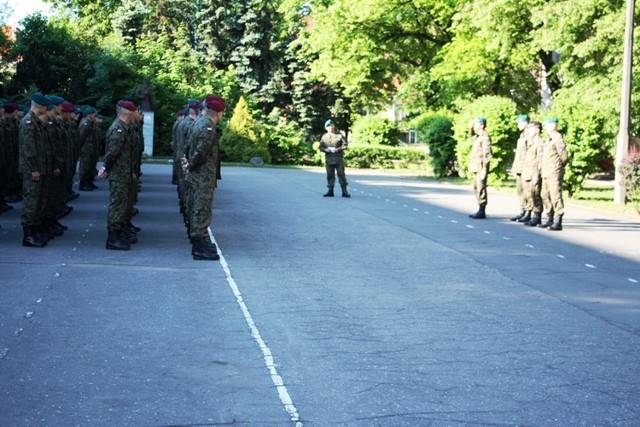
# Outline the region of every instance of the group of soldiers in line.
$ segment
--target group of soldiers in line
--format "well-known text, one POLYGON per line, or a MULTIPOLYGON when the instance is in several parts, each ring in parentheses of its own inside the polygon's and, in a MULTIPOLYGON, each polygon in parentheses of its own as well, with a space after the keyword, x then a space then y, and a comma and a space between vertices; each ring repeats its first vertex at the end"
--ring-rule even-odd
POLYGON ((189 99, 185 109, 178 112, 172 131, 172 146, 175 156, 172 182, 177 188, 180 209, 192 247, 192 256, 194 260, 216 260, 220 259, 216 246, 209 237, 209 229, 212 219, 212 211, 215 188, 220 175, 220 155, 219 144, 220 132, 217 126, 222 118, 225 108, 225 101, 217 95, 207 95, 203 100, 189 99))
POLYGON ((2 181, 1 194, 13 203, 22 200, 21 222, 23 230, 23 247, 45 247, 50 240, 63 234, 68 228, 58 221, 74 209, 66 203, 80 196, 72 188, 77 171, 79 178, 81 191, 92 191, 98 188, 94 182, 97 175, 97 167, 102 145, 101 118, 93 107, 80 108, 56 95, 47 96, 37 92, 31 96, 31 106, 21 109, 11 102, 2 102, 3 119, 0 123, 0 137, 2 181))
MULTIPOLYGON (((537 121, 531 121, 527 114, 516 117, 516 123, 521 133, 516 146, 514 162, 511 169, 516 179, 516 187, 521 209, 521 213, 509 219, 530 226, 536 226, 555 231, 562 230, 564 207, 562 192, 564 173, 568 158, 567 148, 562 135, 559 131, 557 118, 549 118, 543 123, 547 135, 544 140, 541 135, 543 124, 537 121), (546 220, 542 220, 542 212, 546 212, 546 220)), ((474 174, 474 188, 479 207, 478 211, 469 216, 474 219, 486 219, 487 192, 486 188, 490 162, 492 157, 491 140, 486 130, 486 118, 478 117, 472 124, 471 133, 473 144, 470 156, 469 170, 474 174)))
POLYGON ((0 199, 3 210, 8 210, 5 203, 23 202, 21 221, 23 229, 23 245, 29 247, 43 247, 53 238, 62 235, 67 228, 58 221, 74 209, 66 203, 80 196, 72 188, 78 163, 80 167, 81 190, 90 191, 97 187, 93 184, 100 147, 100 119, 94 108, 88 107, 83 110, 58 96, 47 96, 37 93, 32 96, 30 107, 12 102, 0 100, 0 199))

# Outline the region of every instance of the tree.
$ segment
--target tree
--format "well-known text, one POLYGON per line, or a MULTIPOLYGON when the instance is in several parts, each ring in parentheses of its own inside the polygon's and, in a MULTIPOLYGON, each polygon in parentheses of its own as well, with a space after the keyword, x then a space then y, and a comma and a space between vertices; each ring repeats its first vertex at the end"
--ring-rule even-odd
POLYGON ((265 163, 271 163, 271 157, 269 152, 268 141, 264 132, 264 128, 254 118, 249 111, 249 107, 244 97, 240 97, 233 111, 233 114, 226 127, 220 140, 221 153, 223 160, 237 162, 249 162, 252 157, 261 157, 265 163))

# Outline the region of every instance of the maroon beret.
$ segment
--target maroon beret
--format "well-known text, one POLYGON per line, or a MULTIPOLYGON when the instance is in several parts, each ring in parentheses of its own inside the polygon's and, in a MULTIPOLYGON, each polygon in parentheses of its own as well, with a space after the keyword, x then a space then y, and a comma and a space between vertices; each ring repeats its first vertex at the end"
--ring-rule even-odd
POLYGON ((5 113, 12 113, 18 109, 18 104, 14 102, 11 102, 4 105, 4 109, 5 113))
POLYGON ((133 111, 137 111, 137 107, 135 103, 131 101, 127 100, 120 100, 117 105, 120 107, 133 112, 133 111))
POLYGON ((225 103, 223 99, 216 95, 208 95, 205 99, 204 103, 208 109, 211 109, 218 112, 224 111, 225 107, 225 103))
POLYGON ((189 104, 188 107, 190 109, 198 110, 199 109, 201 104, 200 101, 196 101, 189 104))
POLYGON ((75 106, 71 103, 66 101, 61 104, 61 111, 67 113, 74 112, 75 108, 75 106))

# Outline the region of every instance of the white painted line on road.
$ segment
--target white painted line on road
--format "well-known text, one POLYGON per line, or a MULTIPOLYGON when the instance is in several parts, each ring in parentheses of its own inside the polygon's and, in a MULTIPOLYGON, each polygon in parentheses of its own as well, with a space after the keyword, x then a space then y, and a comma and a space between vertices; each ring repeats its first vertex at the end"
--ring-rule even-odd
POLYGON ((491 234, 491 232, 487 230, 485 230, 484 233, 487 234, 491 234))
POLYGON ((417 211, 416 212, 420 210, 416 208, 413 208, 413 211, 417 211))
POLYGON ((535 247, 533 245, 529 244, 525 244, 526 247, 534 249, 533 248, 535 247))
POLYGON ((443 216, 439 215, 438 216, 439 219, 443 219, 443 216))
POLYGON ((586 264, 584 265, 588 268, 594 269, 597 267, 595 266, 590 264, 586 264))
POLYGON ((459 222, 456 220, 452 220, 449 222, 456 224, 459 222))
POLYGON ((511 240, 511 238, 507 237, 503 237, 503 240, 511 240))
POLYGON ((403 205, 404 208, 408 208, 408 205, 404 204, 403 205))
MULTIPOLYGON (((252 336, 258 345, 262 353, 267 369, 269 370, 272 381, 276 388, 280 399, 291 420, 298 427, 303 425, 282 378, 278 373, 271 351, 262 338, 259 330, 253 319, 238 287, 232 276, 231 272, 225 258, 219 248, 220 262, 229 285, 243 314, 252 336)), ((214 237, 210 229, 208 231, 212 242, 217 245, 214 237)))
POLYGON ((632 278, 628 278, 628 281, 634 283, 639 283, 638 280, 636 280, 632 278))
POLYGON ((473 229, 474 229, 474 226, 468 224, 467 223, 466 228, 473 229))
POLYGON ((563 255, 559 254, 555 255, 559 258, 563 259, 566 257, 563 255))
POLYGON ((390 202, 390 199, 385 199, 386 202, 390 202))
POLYGON ((430 212, 428 211, 424 211, 425 214, 430 215, 430 212))

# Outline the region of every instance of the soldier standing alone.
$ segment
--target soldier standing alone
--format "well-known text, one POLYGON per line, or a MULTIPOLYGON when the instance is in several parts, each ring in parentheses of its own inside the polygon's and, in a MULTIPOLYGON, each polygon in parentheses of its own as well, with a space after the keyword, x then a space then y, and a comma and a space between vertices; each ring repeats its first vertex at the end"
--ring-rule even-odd
POLYGON ((470 154, 469 169, 474 175, 474 189, 479 208, 479 210, 475 213, 468 216, 473 219, 482 219, 486 218, 486 206, 488 201, 487 192, 487 180, 489 169, 490 161, 492 157, 491 140, 485 129, 486 125, 486 119, 482 117, 474 119, 473 126, 473 146, 470 154))
POLYGON ((328 191, 322 197, 334 197, 335 176, 337 171, 338 178, 342 191, 342 197, 348 198, 351 197, 347 190, 347 184, 343 156, 343 152, 347 147, 347 142, 342 134, 336 131, 336 127, 333 121, 330 119, 325 122, 326 132, 321 139, 319 148, 321 152, 325 153, 325 162, 327 178, 327 183, 328 191))

